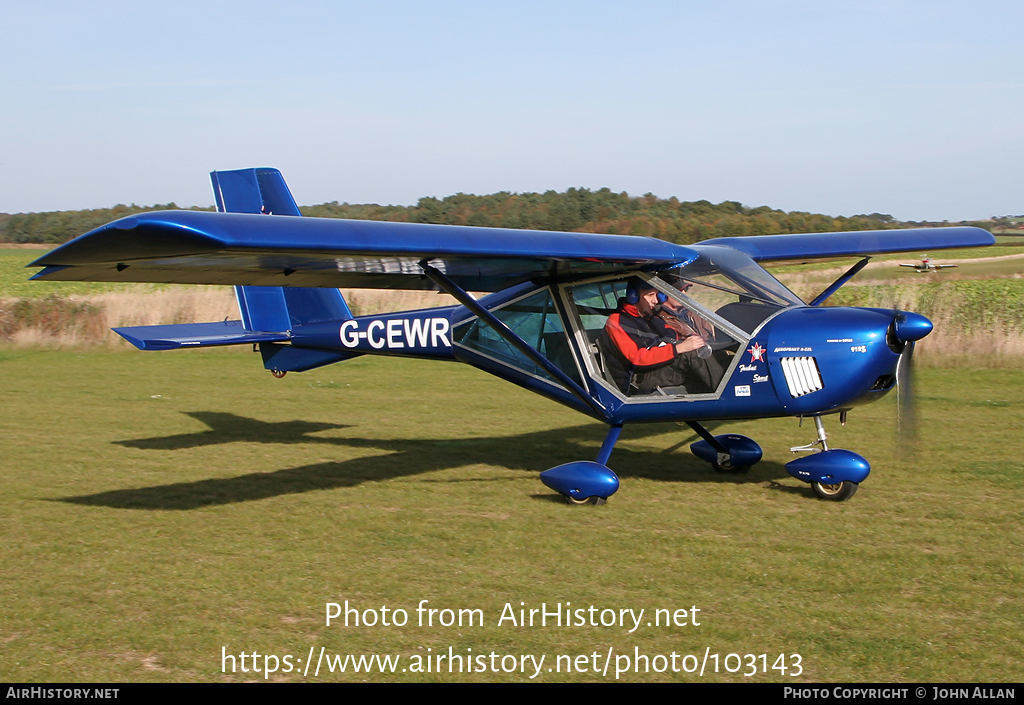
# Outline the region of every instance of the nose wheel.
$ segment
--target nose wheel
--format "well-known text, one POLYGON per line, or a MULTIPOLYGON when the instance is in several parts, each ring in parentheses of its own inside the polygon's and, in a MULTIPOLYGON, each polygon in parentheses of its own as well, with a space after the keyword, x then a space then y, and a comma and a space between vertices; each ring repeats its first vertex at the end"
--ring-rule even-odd
POLYGON ((837 502, 851 499, 856 493, 860 484, 848 481, 844 481, 837 484, 825 484, 817 482, 810 483, 815 493, 820 499, 837 502))

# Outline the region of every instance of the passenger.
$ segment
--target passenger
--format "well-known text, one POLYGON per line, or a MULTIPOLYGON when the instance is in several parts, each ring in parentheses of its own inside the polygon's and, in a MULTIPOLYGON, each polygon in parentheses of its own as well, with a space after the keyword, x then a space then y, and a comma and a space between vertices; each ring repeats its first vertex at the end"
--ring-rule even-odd
POLYGON ((707 345, 707 341, 690 326, 671 314, 659 316, 661 305, 668 301, 667 297, 639 278, 632 278, 629 283, 626 297, 621 300, 618 311, 609 317, 604 327, 614 352, 606 361, 606 366, 615 383, 627 394, 650 394, 658 388, 674 387, 673 394, 696 394, 713 392, 724 373, 718 362, 710 356, 703 360, 697 353, 707 345))
MULTIPOLYGON (((696 334, 703 338, 707 344, 704 348, 698 351, 699 355, 704 358, 711 354, 710 343, 716 339, 714 326, 705 319, 679 304, 676 300, 666 297, 659 315, 684 337, 696 334), (682 328, 675 325, 673 321, 677 321, 682 328)), ((693 282, 688 282, 681 278, 677 277, 670 278, 663 275, 663 279, 683 293, 687 293, 693 286, 693 282)))

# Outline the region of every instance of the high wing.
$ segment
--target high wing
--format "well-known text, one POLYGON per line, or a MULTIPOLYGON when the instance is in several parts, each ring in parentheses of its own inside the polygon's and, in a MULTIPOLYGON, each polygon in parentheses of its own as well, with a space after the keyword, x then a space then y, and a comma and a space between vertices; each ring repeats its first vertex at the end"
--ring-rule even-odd
POLYGON ((278 286, 419 289, 435 287, 424 275, 420 263, 426 261, 468 291, 498 291, 528 280, 574 278, 675 266, 693 261, 699 254, 690 248, 650 238, 626 236, 388 222, 187 211, 159 211, 120 219, 83 235, 41 257, 30 265, 46 267, 32 279, 278 286))
POLYGON ((758 262, 803 261, 815 259, 856 256, 868 256, 922 250, 936 250, 994 245, 996 240, 992 234, 981 228, 965 226, 956 227, 907 229, 800 234, 786 234, 751 237, 735 237, 715 239, 713 244, 730 246, 743 252, 758 262))
MULTIPOLYGON (((686 264, 699 257, 698 249, 645 237, 300 217, 280 173, 270 168, 213 173, 218 204, 236 179, 259 184, 265 202, 281 203, 276 216, 258 214, 263 208, 254 200, 248 213, 217 213, 193 211, 161 211, 133 215, 97 228, 44 255, 28 266, 45 268, 32 278, 42 280, 221 284, 296 287, 434 289, 436 284, 424 275, 424 263, 439 271, 465 291, 498 291, 526 281, 569 280, 641 270, 655 271, 686 264)), ((761 262, 811 259, 994 244, 993 236, 980 228, 956 227, 721 238, 707 243, 732 247, 761 262)))

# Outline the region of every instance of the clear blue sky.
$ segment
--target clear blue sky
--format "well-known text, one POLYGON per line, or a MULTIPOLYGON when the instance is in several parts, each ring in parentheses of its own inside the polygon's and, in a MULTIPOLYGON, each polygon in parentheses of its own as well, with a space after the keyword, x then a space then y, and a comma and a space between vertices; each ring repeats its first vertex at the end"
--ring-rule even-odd
POLYGON ((300 204, 332 201, 410 204, 422 196, 585 187, 747 204, 842 215, 885 211, 901 219, 964 219, 1024 213, 1024 3, 916 1, 582 2, 255 2, 0 2, 3 31, 0 53, 0 211, 13 212, 104 207, 117 203, 211 205, 208 171, 270 165, 282 170, 300 204))

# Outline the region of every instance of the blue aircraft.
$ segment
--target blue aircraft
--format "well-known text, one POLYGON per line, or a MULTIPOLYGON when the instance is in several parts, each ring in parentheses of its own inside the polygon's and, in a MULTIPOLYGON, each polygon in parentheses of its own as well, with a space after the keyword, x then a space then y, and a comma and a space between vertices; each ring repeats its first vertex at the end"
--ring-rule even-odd
POLYGON ((572 504, 603 504, 620 484, 607 462, 626 423, 675 421, 687 423, 701 438, 690 450, 722 473, 743 473, 762 458, 757 442, 739 434, 711 435, 702 422, 789 416, 812 418, 818 435, 786 469, 824 500, 846 501, 870 473, 869 463, 857 453, 829 446, 822 419, 883 398, 907 373, 915 343, 932 330, 925 317, 905 311, 821 306, 877 254, 992 245, 995 237, 983 229, 962 227, 720 238, 688 247, 642 237, 302 217, 279 171, 261 168, 211 173, 218 212, 170 211, 143 213, 119 219, 72 240, 35 261, 37 280, 182 283, 235 285, 241 320, 208 323, 120 328, 115 331, 143 351, 240 344, 257 345, 265 367, 276 376, 309 370, 366 354, 462 361, 605 422, 610 428, 596 459, 564 464, 541 473, 541 480, 572 504), (354 317, 338 288, 441 289, 458 300, 458 306, 354 317), (858 256, 859 261, 811 301, 804 302, 764 269, 760 264, 858 256))

